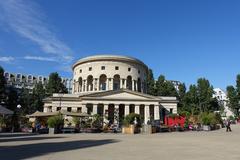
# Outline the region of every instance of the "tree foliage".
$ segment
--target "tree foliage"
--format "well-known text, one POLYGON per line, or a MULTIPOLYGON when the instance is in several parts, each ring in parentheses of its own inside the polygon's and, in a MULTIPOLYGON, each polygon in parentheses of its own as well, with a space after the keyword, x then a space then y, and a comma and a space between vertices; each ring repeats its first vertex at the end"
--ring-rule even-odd
POLYGON ((165 77, 162 75, 161 74, 158 78, 158 79, 156 83, 156 95, 159 96, 176 96, 174 97, 178 96, 177 92, 173 84, 174 83, 172 83, 169 81, 165 80, 165 77))
POLYGON ((146 79, 147 87, 147 94, 154 95, 155 95, 155 82, 152 70, 150 69, 149 68, 146 79))
POLYGON ((238 101, 239 103, 238 93, 236 89, 235 90, 234 86, 228 86, 227 89, 227 96, 229 101, 228 102, 228 107, 233 111, 236 116, 240 114, 238 112, 239 108, 238 101))
POLYGON ((61 78, 58 74, 57 72, 53 72, 55 73, 51 73, 49 76, 49 80, 47 85, 46 86, 46 92, 48 96, 49 94, 49 96, 53 94, 54 93, 67 93, 67 89, 62 82, 61 78))
POLYGON ((197 85, 190 85, 190 86, 188 91, 182 99, 182 106, 181 111, 187 111, 193 114, 198 114, 204 112, 211 112, 216 111, 220 109, 220 107, 216 99, 212 96, 214 92, 212 86, 208 80, 204 78, 199 78, 197 81, 197 85))

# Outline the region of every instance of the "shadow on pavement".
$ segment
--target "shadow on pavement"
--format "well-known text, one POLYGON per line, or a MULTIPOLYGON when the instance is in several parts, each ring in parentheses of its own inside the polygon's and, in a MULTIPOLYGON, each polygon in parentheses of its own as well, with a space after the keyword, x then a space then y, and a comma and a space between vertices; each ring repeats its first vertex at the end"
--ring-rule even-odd
POLYGON ((51 153, 65 151, 81 149, 91 147, 99 146, 108 144, 112 143, 116 143, 120 141, 116 140, 110 139, 107 139, 103 140, 80 140, 76 141, 60 142, 39 143, 14 146, 8 146, 0 147, 0 153, 1 159, 6 160, 20 160, 33 157, 40 156, 51 153))
POLYGON ((17 138, 18 137, 14 138, 0 139, 0 143, 5 142, 10 142, 25 141, 30 141, 41 140, 50 139, 65 138, 63 137, 31 137, 33 136, 29 137, 17 138))

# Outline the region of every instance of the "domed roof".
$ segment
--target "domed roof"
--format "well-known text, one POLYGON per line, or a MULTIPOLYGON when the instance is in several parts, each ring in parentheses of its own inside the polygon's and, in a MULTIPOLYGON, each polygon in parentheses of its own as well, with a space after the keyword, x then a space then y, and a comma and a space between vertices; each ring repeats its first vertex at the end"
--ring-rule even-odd
POLYGON ((78 65, 89 62, 98 61, 125 61, 133 63, 137 63, 146 67, 147 69, 147 67, 141 60, 131 57, 127 56, 115 55, 109 55, 105 54, 107 55, 98 55, 90 56, 83 58, 79 60, 74 64, 73 63, 72 69, 73 69, 78 65))

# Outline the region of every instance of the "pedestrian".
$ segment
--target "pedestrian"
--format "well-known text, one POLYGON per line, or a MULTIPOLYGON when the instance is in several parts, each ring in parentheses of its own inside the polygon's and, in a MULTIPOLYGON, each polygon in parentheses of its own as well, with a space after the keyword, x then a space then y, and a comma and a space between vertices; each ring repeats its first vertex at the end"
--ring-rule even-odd
POLYGON ((231 132, 232 131, 230 126, 231 124, 230 120, 228 119, 226 122, 226 132, 230 131, 231 132))

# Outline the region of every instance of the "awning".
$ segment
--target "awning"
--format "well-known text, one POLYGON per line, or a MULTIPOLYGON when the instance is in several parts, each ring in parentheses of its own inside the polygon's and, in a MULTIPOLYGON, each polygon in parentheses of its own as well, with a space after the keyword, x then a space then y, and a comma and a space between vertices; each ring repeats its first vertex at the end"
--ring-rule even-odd
POLYGON ((48 117, 58 115, 58 114, 71 116, 82 117, 90 117, 90 115, 86 113, 70 112, 64 111, 48 112, 44 112, 36 111, 36 112, 30 115, 27 115, 28 118, 37 117, 48 117))
POLYGON ((6 108, 1 105, 0 106, 0 114, 5 115, 12 115, 14 112, 6 108))

